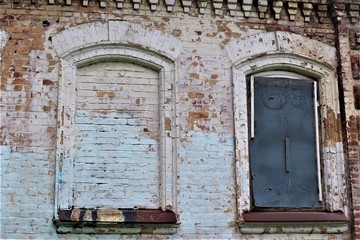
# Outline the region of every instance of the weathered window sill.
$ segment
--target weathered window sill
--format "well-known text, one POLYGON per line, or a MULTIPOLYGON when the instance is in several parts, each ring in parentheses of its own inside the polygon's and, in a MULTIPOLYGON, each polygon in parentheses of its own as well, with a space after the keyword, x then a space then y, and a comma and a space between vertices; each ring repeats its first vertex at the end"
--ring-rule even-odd
POLYGON ((246 234, 263 234, 270 233, 268 234, 285 233, 330 233, 334 234, 347 232, 348 228, 348 220, 342 212, 331 213, 323 212, 250 212, 242 214, 245 222, 239 223, 240 232, 246 234))
POLYGON ((95 209, 75 208, 77 209, 63 210, 59 210, 58 218, 54 220, 58 233, 88 233, 133 234, 176 234, 178 227, 176 214, 171 211, 166 211, 147 209, 95 209))

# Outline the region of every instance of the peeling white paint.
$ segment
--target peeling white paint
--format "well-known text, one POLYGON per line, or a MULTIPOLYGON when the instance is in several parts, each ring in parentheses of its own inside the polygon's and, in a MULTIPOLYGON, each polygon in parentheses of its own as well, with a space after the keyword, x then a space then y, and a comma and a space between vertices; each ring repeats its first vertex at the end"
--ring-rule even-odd
MULTIPOLYGON (((332 211, 344 211, 348 216, 348 209, 346 209, 344 202, 346 198, 345 193, 345 183, 343 177, 337 176, 344 176, 343 147, 337 143, 335 151, 335 154, 329 154, 328 150, 334 146, 327 144, 332 142, 336 142, 336 139, 324 139, 325 132, 337 131, 339 122, 332 123, 335 129, 328 129, 323 125, 323 121, 328 115, 327 111, 331 109, 335 114, 340 112, 338 101, 337 88, 335 73, 335 69, 327 66, 334 63, 334 59, 331 53, 335 53, 335 49, 326 48, 329 52, 328 57, 329 62, 324 61, 318 62, 307 58, 303 58, 302 54, 297 55, 293 54, 283 53, 281 49, 275 50, 278 52, 272 54, 268 53, 263 56, 257 56, 258 45, 252 44, 253 49, 244 48, 248 53, 239 58, 234 55, 230 57, 234 63, 233 72, 235 133, 236 141, 236 153, 241 155, 236 156, 237 184, 239 188, 237 193, 239 214, 250 210, 250 179, 249 172, 248 143, 249 135, 247 97, 248 94, 246 88, 247 77, 255 73, 281 69, 311 77, 318 81, 320 93, 320 108, 321 112, 320 131, 322 137, 320 147, 323 153, 324 175, 323 180, 326 184, 325 189, 325 205, 327 210, 332 211), (249 54, 254 50, 254 56, 249 54)), ((266 38, 274 36, 268 33, 255 35, 255 38, 247 37, 244 42, 255 39, 266 38)), ((276 40, 278 46, 287 45, 281 42, 289 40, 282 33, 276 40)), ((309 40, 308 46, 316 46, 320 44, 313 40, 309 40)), ((237 41, 232 43, 231 48, 236 48, 237 41)), ((240 50, 243 46, 239 44, 238 49, 240 50)), ((319 59, 323 54, 319 53, 319 59)), ((228 53, 232 55, 233 50, 228 53)))
POLYGON ((182 48, 182 41, 174 37, 162 34, 161 32, 157 30, 147 29, 142 25, 121 21, 107 21, 109 22, 101 23, 97 22, 79 25, 63 31, 53 36, 52 39, 53 45, 56 51, 59 56, 64 56, 76 50, 91 46, 105 44, 121 44, 141 46, 152 50, 162 54, 172 59, 176 59, 178 56, 182 48))
POLYGON ((240 60, 244 60, 248 58, 253 58, 261 55, 265 55, 279 52, 289 54, 306 57, 326 64, 328 68, 332 66, 336 66, 337 57, 336 56, 335 48, 327 44, 302 36, 302 35, 286 32, 276 31, 278 32, 259 33, 245 37, 239 40, 233 40, 228 43, 225 48, 231 61, 234 63, 240 60))

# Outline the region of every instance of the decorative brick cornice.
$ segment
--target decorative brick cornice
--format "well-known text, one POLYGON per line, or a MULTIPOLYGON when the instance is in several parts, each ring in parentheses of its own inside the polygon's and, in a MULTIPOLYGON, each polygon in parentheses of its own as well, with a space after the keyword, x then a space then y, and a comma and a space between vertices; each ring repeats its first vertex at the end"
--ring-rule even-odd
MULTIPOLYGON (((300 21, 302 16, 303 22, 319 21, 321 24, 326 19, 331 19, 338 22, 345 18, 349 18, 351 23, 355 23, 359 21, 360 13, 360 1, 346 0, 257 0, 244 0, 240 1, 232 0, 177 0, 166 0, 162 1, 156 0, 148 0, 144 1, 136 0, 131 0, 131 7, 135 10, 139 10, 143 5, 147 5, 151 11, 160 11, 159 5, 164 5, 166 11, 170 12, 174 11, 174 6, 180 6, 185 14, 195 10, 200 14, 206 14, 210 8, 215 15, 223 15, 236 16, 248 18, 271 19, 287 19, 291 21, 300 21)), ((120 10, 130 6, 123 0, 96 0, 101 8, 107 8, 114 7, 120 10)), ((89 7, 89 0, 47 0, 49 5, 56 5, 71 6, 76 1, 81 1, 82 7, 89 7)), ((11 0, 16 4, 23 2, 29 1, 33 4, 40 4, 38 0, 11 0)), ((0 4, 5 2, 0 0, 0 4)))
POLYGON ((349 3, 349 8, 348 13, 352 23, 358 22, 359 18, 360 10, 360 5, 350 4, 349 3))
POLYGON ((329 5, 330 7, 330 15, 335 22, 340 22, 345 14, 345 4, 341 3, 334 3, 329 5))

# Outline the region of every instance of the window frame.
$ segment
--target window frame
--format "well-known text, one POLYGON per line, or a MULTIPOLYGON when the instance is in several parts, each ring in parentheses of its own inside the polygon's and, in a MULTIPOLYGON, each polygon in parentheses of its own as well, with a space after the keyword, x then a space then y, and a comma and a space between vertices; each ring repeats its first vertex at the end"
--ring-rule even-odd
MULTIPOLYGON (((76 108, 76 72, 77 68, 97 62, 116 61, 125 61, 140 65, 156 70, 159 74, 159 86, 160 138, 159 144, 160 178, 160 209, 151 211, 139 209, 122 209, 120 205, 117 209, 102 209, 103 217, 104 221, 100 220, 95 222, 108 224, 131 223, 168 223, 173 224, 177 222, 177 175, 176 152, 176 138, 177 134, 176 113, 175 65, 171 59, 150 51, 126 45, 118 44, 97 44, 97 45, 81 48, 65 54, 60 57, 61 71, 59 82, 58 111, 57 145, 56 158, 56 182, 55 213, 54 220, 58 226, 78 224, 81 221, 91 224, 94 224, 94 219, 89 219, 85 221, 76 217, 79 209, 73 209, 71 202, 72 180, 74 176, 72 169, 74 158, 74 119, 76 108), (151 217, 143 219, 133 218, 134 214, 139 217, 145 214, 156 216, 154 221, 151 217), (121 210, 115 215, 124 217, 107 218, 106 216, 117 210, 121 210), (131 219, 124 215, 124 210, 131 219), (166 220, 167 213, 170 220, 166 220), (165 218, 160 218, 165 215, 165 218)), ((100 209, 85 209, 93 212, 100 209)))
MULTIPOLYGON (((340 131, 341 126, 339 121, 332 125, 324 123, 329 109, 337 113, 340 112, 338 100, 338 91, 336 71, 333 67, 305 57, 297 55, 282 53, 272 53, 248 58, 235 63, 232 68, 233 76, 233 81, 235 140, 235 160, 236 182, 237 209, 238 213, 237 219, 240 224, 240 231, 248 233, 253 231, 252 227, 248 230, 246 223, 251 223, 248 213, 252 213, 251 185, 250 172, 249 145, 250 131, 249 120, 249 103, 247 85, 247 78, 252 75, 270 73, 268 72, 280 71, 314 79, 318 84, 319 118, 319 146, 323 173, 322 182, 324 212, 330 213, 340 212, 348 216, 348 212, 346 201, 345 178, 343 148, 341 141, 337 142, 336 139, 330 139, 325 133, 330 130, 340 131), (331 146, 333 141, 336 141, 336 147, 331 146)), ((335 218, 344 225, 344 218, 335 218)), ((273 220, 272 224, 278 222, 277 218, 273 220)))

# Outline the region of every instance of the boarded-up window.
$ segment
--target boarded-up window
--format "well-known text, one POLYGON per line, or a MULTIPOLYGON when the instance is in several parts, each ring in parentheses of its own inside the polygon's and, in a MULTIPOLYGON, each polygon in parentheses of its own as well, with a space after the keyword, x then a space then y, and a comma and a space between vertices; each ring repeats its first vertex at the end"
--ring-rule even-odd
POLYGON ((136 64, 122 62, 106 62, 88 65, 77 70, 75 133, 75 150, 73 194, 74 194, 74 207, 86 207, 115 208, 120 206, 124 208, 131 208, 138 206, 149 208, 159 208, 159 186, 160 182, 159 173, 160 166, 159 157, 159 73, 153 70, 136 64))
POLYGON ((97 45, 76 51, 61 58, 62 74, 59 83, 58 132, 56 172, 56 212, 55 219, 58 226, 85 224, 116 224, 176 223, 176 196, 177 182, 176 152, 175 92, 174 88, 175 76, 173 62, 165 57, 127 46, 117 45, 103 45, 100 50, 97 45))
MULTIPOLYGON (((324 226, 330 222, 332 226, 336 225, 337 233, 347 229, 346 218, 342 211, 346 212, 346 198, 344 192, 345 187, 343 166, 344 162, 342 146, 339 142, 339 135, 329 133, 339 132, 341 128, 340 119, 328 118, 329 111, 339 112, 336 78, 334 70, 326 65, 301 56, 278 53, 254 56, 246 60, 242 59, 233 67, 235 141, 236 145, 236 171, 237 193, 240 233, 276 233, 280 227, 284 233, 293 233, 332 232, 332 227, 327 226, 325 232, 323 226, 318 229, 314 228, 314 221, 324 226), (329 213, 339 211, 335 214, 329 213)), ((281 43, 281 38, 276 39, 281 43)))
POLYGON ((254 207, 308 208, 321 207, 321 194, 320 171, 317 171, 318 162, 317 135, 317 121, 316 108, 317 104, 315 90, 316 81, 301 79, 292 79, 281 77, 259 77, 251 79, 252 109, 252 125, 250 145, 250 167, 251 171, 253 203, 254 207))

